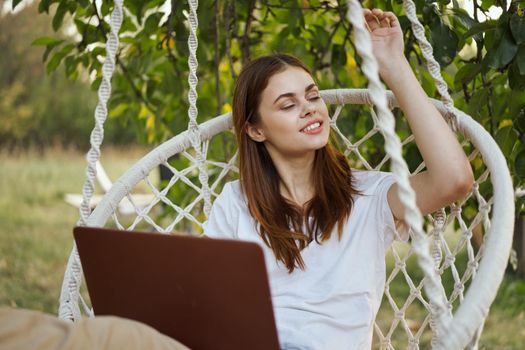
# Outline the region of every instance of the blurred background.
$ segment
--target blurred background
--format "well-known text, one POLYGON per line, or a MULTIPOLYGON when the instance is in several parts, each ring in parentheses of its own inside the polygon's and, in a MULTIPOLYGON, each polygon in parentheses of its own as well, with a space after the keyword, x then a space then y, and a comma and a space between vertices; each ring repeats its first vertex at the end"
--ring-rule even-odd
MULTIPOLYGON (((88 149, 105 51, 112 1, 41 0, 37 1, 2 1, 0 7, 0 305, 38 310, 56 314, 61 283, 72 242, 71 230, 78 219, 78 209, 63 200, 67 193, 81 193, 86 165, 84 156, 88 149)), ((298 56, 311 68, 320 88, 366 87, 366 78, 359 72, 360 60, 355 53, 344 1, 271 0, 207 0, 199 2, 199 122, 231 110, 230 100, 234 81, 244 63, 257 56, 274 52, 284 52, 298 56)), ((425 27, 457 107, 472 116, 491 133, 504 153, 516 188, 523 188, 525 176, 525 22, 523 1, 489 0, 450 1, 418 0, 416 4, 418 14, 425 27)), ((149 1, 129 0, 124 2, 125 12, 109 110, 101 161, 110 179, 115 180, 149 150, 187 127, 187 7, 187 1, 149 1)), ((525 342, 525 260, 524 197, 517 197, 515 242, 507 273, 486 323, 479 347, 487 349, 522 349, 525 342)), ((405 53, 428 96, 439 98, 399 0, 362 1, 364 7, 377 7, 397 13, 405 35, 405 53)), ((418 164, 421 159, 416 149, 408 147, 405 156, 410 165, 418 164)), ((361 123, 351 122, 349 132, 361 133, 361 123)), ((371 145, 368 151, 373 158, 379 147, 371 145)), ((231 138, 216 147, 230 148, 231 138)))

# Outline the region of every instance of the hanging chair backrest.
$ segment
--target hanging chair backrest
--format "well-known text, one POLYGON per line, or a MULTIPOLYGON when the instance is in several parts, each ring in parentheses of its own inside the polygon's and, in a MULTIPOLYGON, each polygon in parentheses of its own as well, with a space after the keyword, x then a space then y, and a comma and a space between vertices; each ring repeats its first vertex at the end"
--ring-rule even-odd
MULTIPOLYGON (((460 111, 456 110, 461 142, 475 170, 476 182, 468 196, 445 210, 427 218, 428 234, 433 246, 432 255, 438 272, 452 287, 445 292, 454 312, 461 312, 460 303, 466 303, 465 292, 469 285, 470 303, 476 306, 465 314, 456 313, 455 318, 462 316, 460 327, 470 327, 484 317, 493 298, 484 291, 490 290, 499 269, 504 269, 508 258, 509 238, 504 232, 511 232, 513 196, 509 175, 502 154, 493 139, 478 123, 460 111), (471 244, 472 231, 481 231, 485 238, 480 249, 471 244), (478 209, 468 213, 461 211, 465 204, 478 209), (498 230, 497 234, 492 234, 495 226, 498 230)), ((195 153, 191 146, 190 133, 183 132, 159 146, 136 163, 118 180, 89 217, 87 225, 97 227, 108 226, 128 230, 147 230, 165 233, 178 232, 198 234, 205 219, 203 214, 204 198, 198 179, 198 172, 193 162, 195 153), (137 208, 135 217, 120 217, 116 209, 121 200, 135 191, 148 192, 156 197, 146 208, 137 208), (155 171, 161 163, 174 174, 169 181, 159 185, 155 171), (179 203, 174 202, 175 197, 179 198, 179 203)), ((392 348, 417 347, 420 341, 428 341, 432 320, 428 311, 431 306, 422 288, 423 282, 420 270, 410 269, 414 259, 414 250, 407 244, 395 243, 389 253, 389 267, 385 294, 375 327, 375 340, 384 349, 392 348), (392 292, 404 288, 402 293, 392 292)), ((366 157, 378 153, 372 146, 375 137, 380 137, 376 115, 373 108, 357 122, 370 127, 356 141, 344 130, 351 116, 351 104, 371 106, 369 90, 339 89, 321 91, 322 97, 332 108, 332 132, 337 134, 343 146, 342 151, 347 155, 352 166, 370 170, 388 170, 389 157, 385 155, 372 161, 366 157)), ((206 165, 209 174, 211 197, 215 198, 220 192, 224 183, 237 177, 236 153, 221 152, 226 158, 206 159, 206 165)), ((200 125, 204 153, 215 151, 209 144, 222 144, 224 138, 232 138, 232 122, 230 114, 223 114, 200 125)), ((405 148, 414 147, 413 136, 408 136, 402 141, 405 148)), ((448 111, 441 101, 432 101, 443 115, 448 111)), ((397 106, 395 99, 390 92, 387 100, 390 107, 397 106)), ((421 163, 413 172, 420 172, 425 166, 421 163)))

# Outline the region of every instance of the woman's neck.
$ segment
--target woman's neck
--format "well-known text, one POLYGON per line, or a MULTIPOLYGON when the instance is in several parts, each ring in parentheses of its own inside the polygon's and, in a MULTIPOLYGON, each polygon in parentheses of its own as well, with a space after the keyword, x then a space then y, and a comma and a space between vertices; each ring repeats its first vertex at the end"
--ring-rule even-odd
POLYGON ((271 157, 274 164, 281 179, 280 186, 280 192, 282 196, 302 207, 307 202, 314 196, 315 192, 313 184, 312 175, 315 156, 315 151, 303 156, 294 158, 288 157, 285 158, 280 155, 275 154, 271 154, 271 157))

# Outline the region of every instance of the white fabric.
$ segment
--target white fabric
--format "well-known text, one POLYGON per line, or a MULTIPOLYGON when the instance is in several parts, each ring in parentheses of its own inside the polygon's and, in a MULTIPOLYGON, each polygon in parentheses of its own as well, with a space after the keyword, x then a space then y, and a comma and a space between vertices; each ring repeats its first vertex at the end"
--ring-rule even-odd
POLYGON ((281 347, 285 349, 370 349, 371 345, 374 320, 381 302, 385 281, 385 253, 395 236, 395 222, 387 201, 387 193, 394 180, 393 174, 383 172, 354 170, 355 186, 363 195, 356 196, 350 217, 346 224, 340 242, 335 228, 329 240, 318 244, 314 241, 301 252, 306 266, 305 271, 297 268, 290 274, 285 266, 276 260, 271 249, 266 246, 256 229, 256 222, 250 215, 238 181, 227 183, 214 203, 209 219, 203 225, 205 235, 214 238, 230 238, 257 242, 263 247, 269 278, 273 305, 281 347))

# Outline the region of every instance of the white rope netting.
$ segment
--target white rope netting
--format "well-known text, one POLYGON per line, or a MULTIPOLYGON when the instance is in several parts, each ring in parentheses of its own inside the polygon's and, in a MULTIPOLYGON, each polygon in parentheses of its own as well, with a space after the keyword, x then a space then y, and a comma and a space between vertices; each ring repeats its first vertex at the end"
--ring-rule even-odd
MULTIPOLYGON (((365 28, 361 8, 357 0, 350 0, 347 16, 354 28, 356 49, 363 59, 362 69, 369 80, 369 90, 341 90, 325 91, 321 94, 327 103, 337 106, 332 117, 332 127, 344 144, 343 150, 355 167, 386 171, 389 164, 400 186, 401 199, 407 209, 405 220, 412 229, 412 244, 404 246, 395 244, 389 253, 392 266, 388 276, 383 304, 375 326, 376 344, 383 349, 398 347, 418 348, 421 341, 427 344, 431 327, 433 336, 432 344, 439 348, 450 349, 464 347, 480 328, 500 282, 509 251, 512 231, 513 196, 510 178, 503 156, 490 136, 469 117, 454 109, 445 86, 438 87, 445 103, 434 103, 455 129, 465 133, 465 137, 461 140, 478 176, 471 192, 466 199, 423 219, 415 203, 415 196, 408 179, 411 174, 403 157, 403 147, 413 146, 413 136, 407 135, 402 142, 395 131, 394 119, 391 110, 396 104, 392 94, 387 94, 379 80, 377 64, 373 56, 368 32, 365 28), (338 121, 345 119, 343 105, 364 104, 370 106, 371 128, 358 138, 338 127, 338 121), (375 164, 370 159, 379 158, 369 142, 380 132, 383 136, 386 150, 375 164), (481 230, 486 240, 477 250, 470 244, 474 230, 481 230), (478 283, 481 291, 470 297, 470 309, 462 306, 468 303, 465 290, 478 283), (465 204, 468 209, 474 204, 479 210, 469 214, 461 212, 465 204), (495 224, 504 232, 497 240, 492 233, 495 224), (449 278, 452 290, 444 289, 441 278, 449 278), (410 269, 417 255, 421 270, 410 269), (406 293, 393 292, 393 286, 403 285, 406 293), (488 279, 473 279, 478 269, 488 279), (451 308, 458 311, 451 320, 451 308), (493 221, 489 217, 494 204, 494 212, 493 221)), ((117 2, 111 17, 111 31, 107 46, 107 58, 103 70, 103 80, 99 93, 100 102, 95 114, 96 124, 91 140, 92 147, 88 156, 88 167, 80 225, 99 226, 108 225, 127 230, 151 230, 164 233, 179 232, 198 234, 211 208, 212 198, 217 196, 225 182, 234 179, 238 171, 236 166, 237 154, 235 150, 211 146, 216 142, 224 142, 223 138, 212 137, 221 131, 233 139, 231 115, 221 115, 201 125, 197 121, 197 58, 197 0, 191 0, 189 15, 190 36, 188 40, 189 52, 189 121, 187 130, 160 146, 142 159, 117 181, 90 216, 85 206, 93 192, 94 170, 102 139, 102 126, 107 115, 106 107, 118 40, 117 34, 122 20, 122 2, 117 2), (160 185, 150 178, 151 173, 161 163, 174 174, 168 182, 160 185), (151 193, 153 200, 146 206, 136 206, 131 195, 135 191, 151 193), (124 217, 118 212, 118 205, 126 197, 135 209, 136 215, 124 217), (178 159, 167 161, 172 155, 179 155, 178 159)), ((66 271, 61 297, 60 318, 73 320, 80 318, 79 297, 81 270, 75 246, 66 271)), ((412 173, 416 173, 425 168, 421 163, 412 173)), ((86 306, 86 313, 90 316, 91 310, 86 306)))
MULTIPOLYGON (((80 214, 80 218, 76 225, 81 226, 85 226, 91 211, 89 204, 93 195, 95 187, 96 169, 96 164, 100 158, 100 147, 102 143, 104 134, 104 130, 103 126, 108 114, 107 104, 111 94, 111 80, 116 64, 116 54, 119 44, 119 39, 118 35, 123 19, 123 15, 122 0, 115 0, 114 7, 110 20, 110 30, 106 47, 106 57, 102 69, 102 79, 98 91, 98 102, 95 112, 95 125, 90 138, 90 149, 87 154, 87 158, 86 179, 82 190, 83 198, 79 210, 80 214)), ((82 272, 80 261, 77 250, 76 245, 74 244, 68 261, 60 296, 59 318, 66 320, 74 320, 80 318, 80 313, 78 299, 80 298, 85 310, 89 315, 93 313, 86 305, 79 294, 82 272)))

